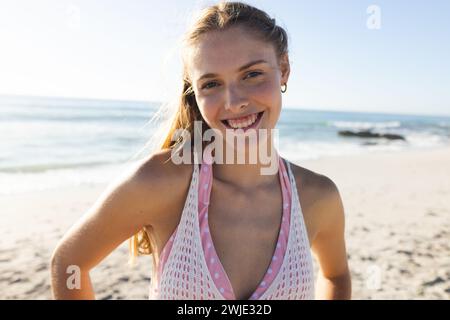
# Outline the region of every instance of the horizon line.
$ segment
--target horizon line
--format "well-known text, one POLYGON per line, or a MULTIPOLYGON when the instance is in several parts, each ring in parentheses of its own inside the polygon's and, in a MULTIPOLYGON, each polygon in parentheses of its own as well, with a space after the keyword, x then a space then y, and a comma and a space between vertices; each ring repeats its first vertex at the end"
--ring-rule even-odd
MULTIPOLYGON (((285 105, 282 107, 291 110, 295 110, 325 112, 350 113, 373 114, 387 115, 412 116, 439 117, 450 117, 450 113, 407 113, 396 111, 392 112, 384 110, 378 111, 368 110, 336 109, 332 109, 325 107, 321 107, 310 109, 312 107, 285 105)), ((4 94, 0 93, 0 98, 27 98, 50 99, 80 100, 100 101, 109 102, 123 102, 142 103, 157 104, 162 105, 167 103, 168 101, 164 102, 162 101, 134 99, 111 98, 91 97, 55 96, 44 95, 26 94, 4 94)))

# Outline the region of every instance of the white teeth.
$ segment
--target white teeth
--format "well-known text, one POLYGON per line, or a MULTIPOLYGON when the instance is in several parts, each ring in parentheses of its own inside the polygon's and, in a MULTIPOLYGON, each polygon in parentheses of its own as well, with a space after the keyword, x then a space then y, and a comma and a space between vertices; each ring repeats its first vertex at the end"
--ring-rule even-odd
POLYGON ((234 120, 227 120, 227 124, 234 129, 245 128, 255 123, 255 122, 257 118, 257 114, 252 114, 247 120, 241 121, 243 120, 238 121, 234 120))

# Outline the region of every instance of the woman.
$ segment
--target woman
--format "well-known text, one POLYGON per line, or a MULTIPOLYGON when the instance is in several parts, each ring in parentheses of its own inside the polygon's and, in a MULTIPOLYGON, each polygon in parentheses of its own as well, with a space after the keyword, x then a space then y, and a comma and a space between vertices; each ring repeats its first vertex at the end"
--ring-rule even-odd
MULTIPOLYGON (((185 38, 183 88, 178 111, 160 151, 155 152, 105 193, 81 220, 64 237, 55 250, 52 260, 52 285, 54 298, 95 298, 88 272, 126 239, 131 237, 131 254, 153 253, 154 263, 150 299, 350 299, 351 287, 344 237, 344 212, 340 195, 334 183, 328 178, 291 163, 279 157, 274 145, 272 131, 278 121, 282 104, 281 94, 287 89, 290 70, 286 32, 264 12, 246 4, 235 2, 223 2, 205 9, 185 38), (201 122, 201 129, 213 129, 224 142, 216 145, 225 147, 202 153, 200 165, 173 162, 175 150, 193 145, 191 141, 173 139, 175 132, 182 128, 193 136, 196 122, 201 122), (273 174, 261 174, 265 165, 260 157, 250 164, 250 153, 264 148, 279 169, 273 174), (71 265, 77 265, 81 274, 80 289, 71 290, 66 287, 66 268, 71 265), (229 132, 232 138, 249 135, 250 131, 268 133, 237 147, 226 137, 229 132), (245 164, 215 161, 218 154, 234 156, 244 154, 245 164), (319 270, 315 286, 310 248, 317 258, 319 270)), ((191 160, 199 155, 194 149, 189 156, 191 160)))

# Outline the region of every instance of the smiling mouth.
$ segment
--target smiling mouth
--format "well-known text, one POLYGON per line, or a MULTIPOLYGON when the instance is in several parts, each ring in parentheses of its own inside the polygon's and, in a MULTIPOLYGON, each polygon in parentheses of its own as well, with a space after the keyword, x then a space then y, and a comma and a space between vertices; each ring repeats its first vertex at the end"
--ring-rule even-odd
POLYGON ((262 112, 252 114, 238 119, 234 119, 222 120, 221 121, 225 126, 228 129, 234 130, 241 129, 245 131, 249 129, 256 128, 259 124, 262 117, 264 113, 264 111, 260 111, 262 112))

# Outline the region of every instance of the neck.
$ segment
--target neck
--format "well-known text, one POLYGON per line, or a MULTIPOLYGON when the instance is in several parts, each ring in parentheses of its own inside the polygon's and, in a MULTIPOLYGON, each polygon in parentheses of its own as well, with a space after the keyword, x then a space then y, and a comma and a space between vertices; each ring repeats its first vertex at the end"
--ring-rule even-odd
MULTIPOLYGON (((222 163, 213 163, 214 178, 219 180, 225 183, 230 184, 242 189, 263 187, 274 183, 278 178, 277 174, 278 172, 279 155, 276 149, 271 148, 269 154, 262 159, 258 156, 255 163, 249 163, 249 160, 247 156, 243 164, 238 163, 234 160, 233 163, 226 163, 226 160, 222 163)), ((226 159, 226 154, 223 158, 226 159)))

